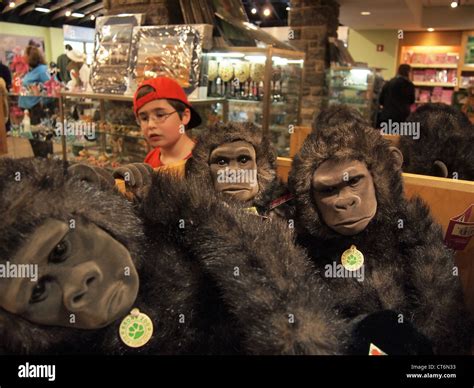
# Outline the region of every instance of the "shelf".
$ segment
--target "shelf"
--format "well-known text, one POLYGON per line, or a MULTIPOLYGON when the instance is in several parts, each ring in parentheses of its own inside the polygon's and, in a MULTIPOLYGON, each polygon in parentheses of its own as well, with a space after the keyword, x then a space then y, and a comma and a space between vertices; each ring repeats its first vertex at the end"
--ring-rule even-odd
POLYGON ((346 85, 348 86, 340 85, 342 86, 335 85, 331 85, 330 88, 335 89, 346 89, 350 90, 367 91, 369 88, 369 86, 364 86, 346 85))
MULTIPOLYGON (((133 95, 115 94, 86 93, 76 92, 62 92, 61 95, 62 97, 83 98, 98 99, 120 101, 133 101, 133 95)), ((209 98, 205 99, 189 99, 190 104, 204 104, 211 103, 224 102, 226 98, 209 98)))
POLYGON ((413 82, 415 86, 419 86, 436 87, 456 87, 456 84, 452 83, 436 82, 413 82))
POLYGON ((455 64, 408 64, 412 67, 410 68, 432 68, 451 69, 457 69, 459 65, 455 64))
MULTIPOLYGON (((415 101, 415 104, 422 104, 435 103, 431 101, 423 102, 419 101, 415 101)), ((443 104, 451 105, 451 102, 447 103, 445 103, 443 104)), ((438 101, 438 103, 443 103, 442 101, 438 101)))
POLYGON ((103 131, 96 131, 97 134, 105 134, 110 136, 114 136, 132 138, 142 140, 147 140, 142 136, 141 135, 137 136, 131 135, 118 133, 114 133, 103 131))
POLYGON ((464 72, 474 72, 474 65, 469 66, 465 65, 466 66, 461 67, 461 71, 464 72))

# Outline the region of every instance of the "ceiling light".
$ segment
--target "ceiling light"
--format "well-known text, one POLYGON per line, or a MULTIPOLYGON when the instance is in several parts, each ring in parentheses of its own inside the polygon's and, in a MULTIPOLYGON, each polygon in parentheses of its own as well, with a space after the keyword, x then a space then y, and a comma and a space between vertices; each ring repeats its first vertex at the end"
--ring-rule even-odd
POLYGON ((459 3, 459 1, 452 1, 450 5, 452 7, 450 8, 454 8, 458 7, 459 3))
POLYGON ((39 12, 46 13, 52 12, 51 11, 51 10, 47 8, 41 7, 35 7, 35 10, 39 12))
POLYGON ((435 31, 434 28, 430 28, 432 27, 428 28, 427 29, 428 32, 432 32, 435 31))
POLYGON ((286 11, 290 11, 291 8, 289 7, 291 6, 287 6, 286 9, 286 11))
POLYGON ((9 7, 12 8, 14 8, 16 4, 14 3, 16 2, 12 1, 9 3, 9 7))
POLYGON ((264 16, 268 17, 269 15, 270 17, 271 12, 269 8, 265 8, 263 11, 264 16))
POLYGON ((372 15, 371 14, 371 12, 367 11, 363 11, 362 10, 361 15, 366 16, 372 15))
POLYGON ((95 15, 91 15, 90 18, 91 20, 95 20, 96 16, 95 18, 95 15))
POLYGON ((256 13, 257 15, 257 10, 254 6, 251 10, 251 13, 255 15, 256 13))
POLYGON ((85 16, 83 13, 81 13, 75 12, 70 15, 76 18, 81 18, 85 16))
POLYGON ((73 13, 69 10, 68 9, 65 13, 66 18, 67 17, 71 16, 71 13, 73 13))

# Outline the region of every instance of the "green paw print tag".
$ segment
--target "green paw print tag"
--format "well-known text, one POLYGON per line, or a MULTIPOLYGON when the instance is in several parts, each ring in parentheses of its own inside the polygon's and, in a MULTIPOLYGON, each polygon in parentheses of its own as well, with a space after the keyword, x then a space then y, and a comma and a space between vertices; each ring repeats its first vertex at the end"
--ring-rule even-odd
POLYGON ((142 313, 135 307, 122 321, 119 330, 119 334, 122 341, 128 346, 134 348, 141 347, 147 343, 153 334, 153 324, 151 320, 147 315, 142 313))
POLYGON ((361 268, 364 262, 364 257, 362 253, 357 249, 355 245, 351 245, 351 246, 348 250, 344 251, 341 257, 341 262, 345 269, 349 271, 355 271, 361 268))
POLYGON ((141 324, 133 323, 133 325, 129 327, 129 337, 130 337, 135 340, 139 339, 144 333, 144 329, 142 325, 141 324))

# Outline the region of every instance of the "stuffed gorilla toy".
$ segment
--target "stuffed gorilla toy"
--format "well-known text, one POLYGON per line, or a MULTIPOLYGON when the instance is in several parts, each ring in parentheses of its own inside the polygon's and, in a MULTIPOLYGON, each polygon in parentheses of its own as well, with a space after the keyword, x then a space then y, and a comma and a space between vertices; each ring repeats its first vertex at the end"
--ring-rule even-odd
POLYGON ((432 103, 422 105, 407 118, 407 122, 420 126, 420 136, 417 140, 409 136, 401 136, 400 147, 404 157, 403 172, 467 180, 474 180, 474 128, 465 114, 453 107, 442 103, 432 103))
POLYGON ((263 130, 252 123, 236 123, 230 122, 217 124, 210 128, 205 130, 198 135, 192 158, 187 161, 185 168, 185 176, 201 182, 202 186, 214 187, 217 192, 224 194, 224 199, 234 198, 245 207, 255 209, 257 213, 263 216, 270 216, 277 215, 283 218, 289 217, 288 213, 291 209, 288 203, 290 199, 285 186, 276 176, 276 153, 267 136, 263 134, 263 130))
POLYGON ((296 214, 295 225, 298 243, 305 248, 325 281, 332 291, 341 317, 354 321, 360 320, 360 327, 353 331, 352 352, 367 354, 371 343, 388 354, 417 354, 430 353, 431 347, 436 354, 462 354, 470 350, 472 327, 463 303, 463 296, 452 253, 443 245, 441 229, 433 220, 426 205, 418 198, 408 200, 404 198, 401 172, 402 156, 399 150, 390 146, 377 131, 363 124, 349 108, 339 107, 321 114, 299 153, 295 156, 289 179, 289 186, 295 197, 296 214))
POLYGON ((84 166, 76 166, 65 170, 61 162, 36 159, 12 160, 0 159, 1 198, 0 245, 0 263, 3 268, 37 268, 36 276, 4 276, 0 280, 0 354, 66 354, 75 353, 118 354, 300 354, 339 354, 345 345, 345 322, 333 314, 326 288, 314 274, 314 268, 302 251, 295 246, 284 222, 267 222, 215 197, 214 190, 206 190, 191 181, 177 180, 173 176, 155 174, 149 193, 140 211, 110 187, 110 177, 84 166), (245 293, 227 291, 218 280, 245 289, 245 293), (215 274, 212 270, 216 256, 225 261, 215 274), (214 228, 221 234, 211 241, 214 228))

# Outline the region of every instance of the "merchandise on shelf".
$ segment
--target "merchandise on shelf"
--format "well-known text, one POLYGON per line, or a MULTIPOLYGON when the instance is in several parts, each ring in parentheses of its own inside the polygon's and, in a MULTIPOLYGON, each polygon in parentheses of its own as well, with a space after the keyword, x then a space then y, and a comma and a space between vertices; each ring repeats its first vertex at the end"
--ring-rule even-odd
POLYGON ((350 105, 356 109, 368 120, 372 120, 377 109, 377 103, 374 99, 375 74, 374 69, 368 68, 332 67, 326 71, 326 77, 328 88, 328 104, 345 104, 350 105))
POLYGON ((227 98, 229 106, 229 121, 252 121, 268 130, 279 156, 287 156, 289 152, 289 143, 291 127, 299 124, 299 106, 301 95, 301 88, 304 53, 290 52, 273 48, 236 48, 235 51, 225 50, 221 52, 209 52, 205 54, 204 69, 206 68, 208 97, 227 98), (272 66, 267 66, 269 60, 272 66))
POLYGON ((130 73, 132 74, 131 89, 140 84, 143 80, 160 76, 165 76, 175 79, 188 94, 199 86, 203 45, 209 40, 210 31, 207 25, 170 25, 166 26, 137 27, 133 29, 132 52, 130 63, 130 73))
POLYGON ((95 93, 106 93, 123 94, 127 88, 129 72, 129 63, 132 40, 133 27, 140 25, 144 19, 144 14, 129 14, 125 15, 98 17, 96 23, 96 33, 94 51, 94 59, 91 71, 91 84, 92 88, 95 93))

